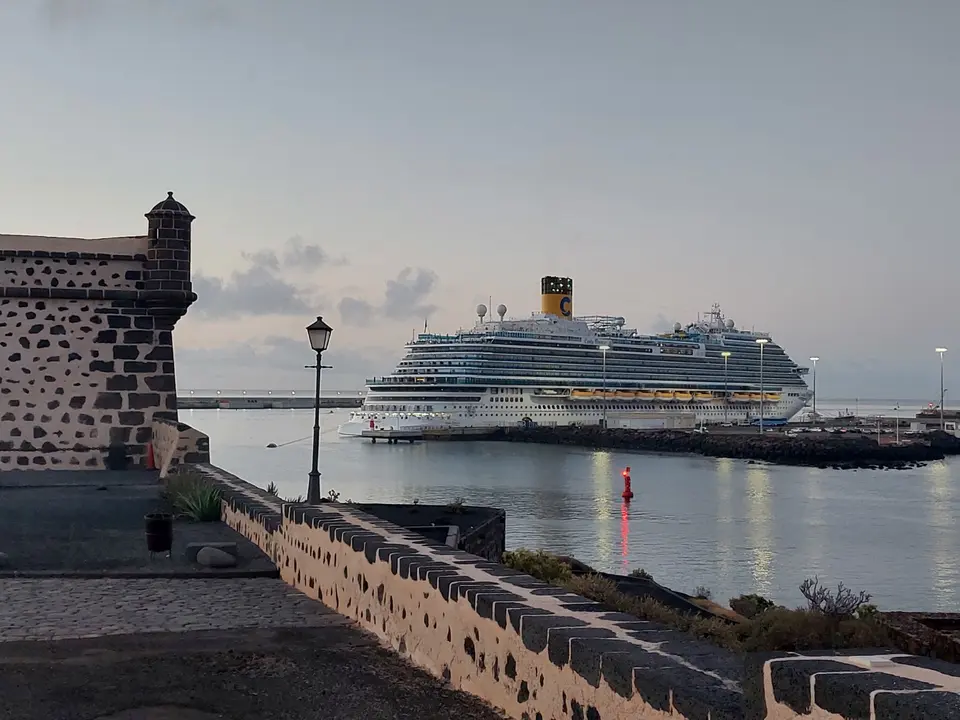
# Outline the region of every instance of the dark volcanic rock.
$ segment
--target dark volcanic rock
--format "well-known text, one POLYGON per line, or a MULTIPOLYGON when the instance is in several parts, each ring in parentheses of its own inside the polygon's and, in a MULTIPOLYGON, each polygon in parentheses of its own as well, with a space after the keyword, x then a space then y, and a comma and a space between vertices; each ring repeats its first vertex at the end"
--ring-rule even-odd
POLYGON ((902 468, 921 462, 943 459, 946 454, 960 453, 960 439, 938 431, 913 444, 879 446, 872 438, 861 435, 835 435, 823 433, 790 437, 778 434, 720 433, 704 434, 675 430, 659 430, 603 429, 598 426, 535 427, 503 430, 502 438, 511 441, 569 445, 631 451, 693 453, 707 456, 757 460, 779 464, 822 467, 829 466, 840 469, 873 468, 902 468))

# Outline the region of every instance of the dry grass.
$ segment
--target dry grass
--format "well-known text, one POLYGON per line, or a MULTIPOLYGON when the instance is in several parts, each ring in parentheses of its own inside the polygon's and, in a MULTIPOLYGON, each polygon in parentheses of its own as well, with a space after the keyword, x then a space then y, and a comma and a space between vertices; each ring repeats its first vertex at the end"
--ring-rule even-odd
MULTIPOLYGON (((600 603, 614 610, 672 627, 736 652, 820 650, 890 646, 891 642, 883 628, 871 620, 849 616, 842 618, 806 609, 791 610, 781 607, 765 606, 752 617, 733 622, 718 619, 707 619, 675 610, 648 598, 639 598, 619 592, 612 581, 597 575, 575 576, 564 562, 542 551, 518 550, 504 553, 503 561, 506 565, 600 603)), ((753 607, 764 604, 755 600, 753 607)))

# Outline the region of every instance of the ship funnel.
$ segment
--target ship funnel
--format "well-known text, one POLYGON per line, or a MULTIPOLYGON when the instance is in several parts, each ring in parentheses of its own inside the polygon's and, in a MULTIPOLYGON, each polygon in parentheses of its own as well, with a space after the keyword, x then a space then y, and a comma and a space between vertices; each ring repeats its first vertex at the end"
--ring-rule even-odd
POLYGON ((541 310, 544 314, 548 314, 567 319, 573 319, 573 282, 571 278, 548 276, 541 279, 541 310))

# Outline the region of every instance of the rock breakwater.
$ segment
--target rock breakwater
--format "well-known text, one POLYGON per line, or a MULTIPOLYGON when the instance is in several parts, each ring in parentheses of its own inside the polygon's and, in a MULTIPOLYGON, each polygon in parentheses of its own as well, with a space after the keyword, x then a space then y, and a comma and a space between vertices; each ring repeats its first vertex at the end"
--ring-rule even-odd
POLYGON ((908 444, 880 446, 873 438, 861 435, 837 435, 821 433, 791 437, 780 434, 721 433, 707 434, 673 430, 648 431, 610 428, 604 429, 597 426, 508 428, 503 431, 500 439, 516 442, 528 442, 633 451, 681 453, 762 461, 778 464, 846 469, 869 468, 906 468, 925 462, 943 459, 948 454, 960 454, 960 439, 942 432, 931 433, 908 444))

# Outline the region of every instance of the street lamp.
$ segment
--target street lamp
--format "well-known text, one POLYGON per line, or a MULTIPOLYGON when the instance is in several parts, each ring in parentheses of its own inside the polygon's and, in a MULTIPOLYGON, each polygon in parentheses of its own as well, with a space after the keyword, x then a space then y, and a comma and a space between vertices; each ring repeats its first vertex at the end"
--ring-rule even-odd
POLYGON ((817 362, 821 359, 817 356, 813 356, 809 358, 813 364, 813 420, 815 424, 817 423, 816 398, 816 374, 817 362))
POLYGON ((758 338, 754 341, 760 346, 760 405, 759 428, 760 433, 763 434, 764 393, 763 374, 763 353, 764 345, 769 342, 769 338, 758 338))
POLYGON ((731 351, 722 351, 721 355, 724 361, 724 423, 728 423, 728 405, 729 401, 728 388, 728 360, 731 355, 731 351))
POLYGON ((948 350, 944 347, 938 347, 934 350, 940 355, 940 413, 941 431, 945 429, 944 418, 944 353, 948 350))
POLYGON ((603 402, 601 427, 606 428, 607 422, 607 402, 606 379, 606 354, 609 349, 610 351, 610 346, 606 344, 603 344, 598 347, 603 352, 602 386, 603 402))
POLYGON ((313 442, 312 468, 309 476, 307 502, 311 504, 317 504, 320 500, 320 474, 318 468, 319 442, 320 436, 320 400, 322 365, 322 354, 328 347, 333 329, 318 316, 316 321, 306 327, 308 338, 311 348, 316 352, 316 373, 313 442))

